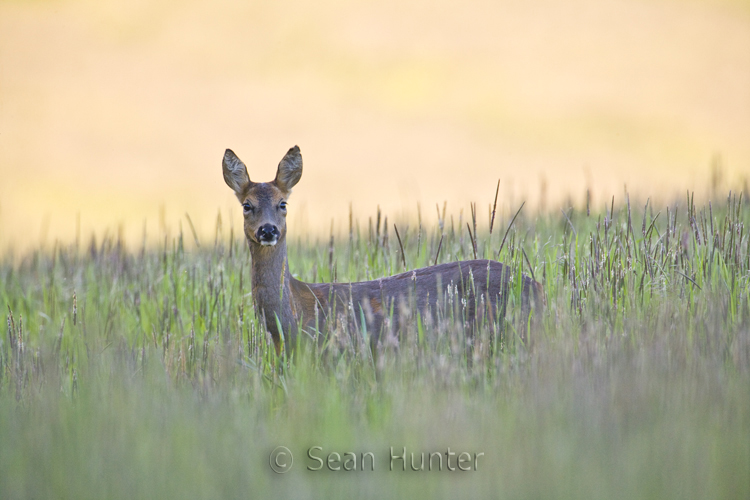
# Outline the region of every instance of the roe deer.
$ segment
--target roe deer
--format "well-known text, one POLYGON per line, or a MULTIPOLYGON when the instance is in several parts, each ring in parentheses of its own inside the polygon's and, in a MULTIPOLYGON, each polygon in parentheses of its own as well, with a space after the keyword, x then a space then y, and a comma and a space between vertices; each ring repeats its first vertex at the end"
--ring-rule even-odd
MULTIPOLYGON (((305 283, 292 277, 288 263, 286 241, 287 200, 293 188, 301 178, 303 165, 300 150, 296 145, 288 151, 279 164, 275 179, 270 182, 251 182, 245 164, 228 148, 222 162, 224 179, 242 204, 244 215, 244 229, 252 258, 252 291, 256 312, 272 336, 276 350, 279 355, 283 336, 287 352, 295 345, 297 333, 301 331, 317 335, 327 320, 339 320, 328 316, 336 311, 347 316, 344 320, 355 328, 370 332, 373 348, 389 323, 396 326, 404 302, 410 300, 420 313, 435 316, 440 297, 453 292, 464 309, 461 313, 468 326, 480 317, 501 329, 505 317, 511 272, 507 266, 493 260, 473 260, 440 264, 370 281, 351 283, 305 283)), ((521 337, 525 341, 526 326, 532 307, 532 298, 536 306, 542 306, 545 300, 541 284, 522 274, 521 337)))

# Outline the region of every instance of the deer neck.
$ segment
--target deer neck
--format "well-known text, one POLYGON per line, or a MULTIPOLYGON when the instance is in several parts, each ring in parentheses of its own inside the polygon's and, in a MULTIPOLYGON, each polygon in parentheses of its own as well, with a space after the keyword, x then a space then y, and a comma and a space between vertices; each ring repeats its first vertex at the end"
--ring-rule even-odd
POLYGON ((265 316, 266 326, 272 333, 277 333, 276 316, 279 320, 285 332, 292 328, 297 327, 293 311, 291 292, 291 274, 289 270, 285 237, 281 237, 275 246, 263 246, 251 243, 250 246, 252 262, 252 285, 253 297, 258 313, 265 316))

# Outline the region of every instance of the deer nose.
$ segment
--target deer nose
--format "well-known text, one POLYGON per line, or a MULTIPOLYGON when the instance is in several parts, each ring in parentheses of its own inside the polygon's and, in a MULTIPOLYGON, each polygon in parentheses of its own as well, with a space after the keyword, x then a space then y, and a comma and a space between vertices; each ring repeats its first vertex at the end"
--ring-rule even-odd
POLYGON ((278 228, 271 224, 263 224, 257 231, 256 235, 259 242, 263 245, 274 245, 280 236, 280 232, 278 228))

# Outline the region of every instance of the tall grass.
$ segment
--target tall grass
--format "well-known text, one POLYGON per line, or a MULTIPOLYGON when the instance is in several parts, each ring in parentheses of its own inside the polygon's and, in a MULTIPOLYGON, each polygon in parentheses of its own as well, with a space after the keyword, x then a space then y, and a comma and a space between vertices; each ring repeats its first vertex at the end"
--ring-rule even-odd
MULTIPOLYGON (((62 245, 14 257, 6 255, 0 265, 0 304, 6 312, 7 332, 0 339, 0 498, 94 498, 333 497, 654 498, 750 498, 750 237, 747 232, 750 210, 742 197, 731 195, 720 201, 697 207, 691 197, 658 208, 649 203, 613 202, 600 212, 578 209, 529 217, 522 211, 515 217, 483 221, 474 208, 468 222, 441 212, 438 225, 424 227, 420 221, 390 223, 380 212, 366 221, 350 220, 348 234, 325 241, 290 241, 290 268, 305 281, 353 281, 371 279, 430 264, 477 257, 493 258, 534 276, 544 285, 548 305, 525 344, 516 334, 510 314, 502 338, 492 338, 489 327, 468 339, 459 328, 414 319, 402 325, 401 338, 388 338, 372 357, 350 336, 334 339, 337 347, 323 351, 304 341, 291 361, 278 358, 251 305, 249 256, 243 240, 235 235, 188 248, 181 233, 159 247, 128 251, 117 239, 92 240, 86 249, 62 245), (319 445, 319 455, 373 452, 376 471, 309 471, 308 449, 319 445), (474 471, 410 471, 424 453, 448 451, 482 454, 474 471), (268 455, 281 444, 294 453, 293 469, 282 476, 271 471, 268 455), (391 447, 398 456, 405 446, 408 461, 390 461, 391 447)), ((518 311, 517 299, 511 299, 510 311, 518 311)))

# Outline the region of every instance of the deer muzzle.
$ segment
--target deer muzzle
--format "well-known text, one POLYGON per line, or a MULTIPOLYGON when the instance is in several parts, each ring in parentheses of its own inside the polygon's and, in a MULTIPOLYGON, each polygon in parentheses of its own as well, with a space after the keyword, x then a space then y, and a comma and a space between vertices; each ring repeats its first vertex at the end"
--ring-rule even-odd
POLYGON ((258 228, 256 233, 256 237, 259 243, 264 246, 272 246, 276 244, 280 236, 280 232, 278 228, 274 225, 270 224, 264 224, 258 228))

